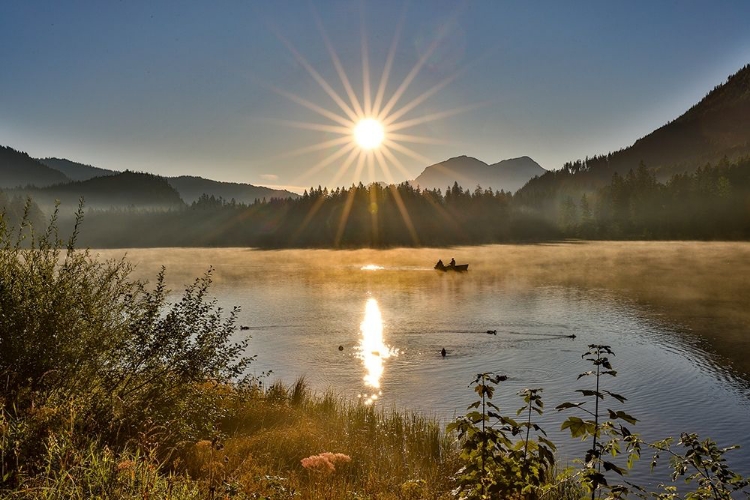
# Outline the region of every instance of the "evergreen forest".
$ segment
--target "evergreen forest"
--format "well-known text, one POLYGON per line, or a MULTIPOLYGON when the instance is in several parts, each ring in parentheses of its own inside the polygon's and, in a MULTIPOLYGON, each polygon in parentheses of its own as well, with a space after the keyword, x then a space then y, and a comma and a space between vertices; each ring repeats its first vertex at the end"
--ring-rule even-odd
MULTIPOLYGON (((658 181, 655 172, 643 164, 623 175, 614 172, 609 183, 599 188, 583 189, 574 179, 583 173, 574 169, 563 169, 550 176, 550 193, 539 186, 532 191, 521 191, 515 194, 478 187, 471 192, 455 184, 445 190, 421 190, 406 183, 397 185, 363 184, 332 190, 320 187, 307 189, 298 199, 259 199, 250 205, 205 194, 192 204, 169 210, 147 210, 140 208, 87 209, 80 243, 92 247, 226 246, 245 246, 263 248, 380 248, 402 246, 439 246, 546 241, 572 238, 595 239, 666 239, 747 240, 750 236, 750 156, 731 162, 725 159, 715 165, 707 164, 691 173, 674 174, 666 183, 658 181)), ((32 224, 42 224, 46 217, 36 204, 18 196, 0 195, 9 225, 20 220, 25 209, 32 224)), ((62 230, 74 222, 61 218, 62 230)))

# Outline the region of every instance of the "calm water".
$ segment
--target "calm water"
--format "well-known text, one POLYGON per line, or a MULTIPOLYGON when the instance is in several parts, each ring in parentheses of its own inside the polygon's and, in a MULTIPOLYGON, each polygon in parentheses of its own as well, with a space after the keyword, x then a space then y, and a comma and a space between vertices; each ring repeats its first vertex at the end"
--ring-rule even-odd
MULTIPOLYGON (((583 447, 557 431, 566 414, 558 414, 552 409, 563 401, 579 401, 574 389, 591 388, 592 378, 575 379, 590 366, 580 355, 593 343, 610 345, 616 354, 612 361, 618 377, 604 379, 604 388, 628 397, 625 406, 612 399, 609 408, 626 410, 641 421, 633 428, 649 441, 691 430, 714 438, 721 445, 740 444, 743 448, 729 455, 730 463, 750 474, 750 385, 737 363, 750 355, 741 342, 736 344, 734 362, 711 347, 711 335, 724 328, 728 337, 746 339, 747 323, 741 306, 731 302, 743 299, 744 285, 723 280, 735 299, 714 298, 720 303, 709 308, 699 294, 715 285, 709 280, 680 284, 681 292, 661 298, 658 287, 677 281, 664 267, 637 258, 640 253, 651 255, 661 247, 601 243, 579 245, 533 246, 498 246, 444 250, 268 251, 225 249, 130 250, 127 257, 137 265, 137 275, 151 278, 163 263, 176 290, 211 265, 216 269, 214 293, 222 306, 241 305, 239 324, 251 327, 237 335, 251 334, 250 353, 259 356, 251 369, 256 375, 272 369, 268 382, 279 379, 289 383, 302 376, 314 390, 332 389, 343 396, 383 407, 415 410, 447 420, 463 412, 475 394, 466 386, 479 371, 495 371, 510 376, 496 394, 496 402, 511 415, 522 403, 515 393, 526 387, 542 387, 547 413, 542 421, 565 455, 573 455, 583 447), (447 262, 452 257, 471 264, 468 274, 440 273, 430 267, 439 257, 447 262), (713 316, 714 331, 700 331, 707 314, 713 316), (703 308, 699 320, 692 321, 697 302, 703 308), (617 259, 608 253, 618 245, 617 259)), ((723 248, 728 258, 743 262, 749 246, 723 248)), ((683 265, 717 248, 696 246, 683 265)), ((721 270, 705 274, 721 281, 721 270)), ((725 273, 735 276, 746 271, 736 268, 725 273)), ((103 256, 122 255, 109 250, 103 256)))

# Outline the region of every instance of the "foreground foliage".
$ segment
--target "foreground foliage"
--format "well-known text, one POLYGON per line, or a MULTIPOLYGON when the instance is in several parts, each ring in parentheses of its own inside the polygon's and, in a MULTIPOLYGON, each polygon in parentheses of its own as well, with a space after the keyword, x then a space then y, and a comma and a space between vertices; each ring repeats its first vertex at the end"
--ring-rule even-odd
POLYGON ((572 415, 562 423, 561 430, 569 429, 572 438, 591 439, 591 447, 587 451, 583 463, 581 482, 591 493, 591 500, 595 498, 598 489, 603 488, 609 491, 614 496, 628 493, 628 487, 621 484, 609 485, 605 473, 609 470, 623 477, 627 471, 606 457, 615 457, 621 453, 621 444, 625 444, 628 455, 627 468, 632 468, 634 461, 640 458, 641 440, 620 422, 636 424, 637 419, 621 410, 606 409, 609 420, 604 420, 604 413, 600 407, 600 403, 609 397, 623 403, 628 399, 623 396, 601 388, 602 376, 616 377, 617 373, 612 367, 609 357, 615 355, 610 347, 605 345, 590 345, 588 351, 581 357, 591 362, 595 369, 580 374, 578 378, 593 376, 595 380, 595 389, 586 389, 576 390, 584 397, 594 398, 594 407, 593 411, 585 407, 586 402, 576 403, 566 402, 557 407, 558 411, 574 408, 584 411, 589 418, 585 420, 572 415))
POLYGON ((624 404, 626 398, 603 389, 600 378, 616 375, 608 358, 614 354, 609 346, 591 345, 584 355, 595 367, 578 378, 594 376, 596 388, 577 391, 594 402, 592 410, 581 403, 565 403, 557 409, 584 411, 587 418, 569 417, 561 427, 592 442, 579 470, 555 471, 554 445, 534 419, 543 413, 542 389, 527 389, 518 394, 524 401, 513 417, 502 414, 494 389, 508 377, 489 372, 480 374, 471 383, 479 398, 445 433, 437 422, 416 414, 384 411, 342 400, 331 394, 313 395, 302 380, 289 387, 279 383, 266 387, 258 380, 241 377, 251 359, 244 355, 248 340, 235 341, 235 311, 225 315, 209 297, 210 272, 186 287, 181 296, 171 295, 164 285, 164 270, 152 286, 129 279, 130 267, 124 260, 100 262, 87 252, 74 250, 77 230, 66 244, 57 237, 55 215, 43 235, 35 233, 25 215, 19 228, 12 231, 0 220, 0 497, 48 499, 77 498, 400 499, 579 498, 583 495, 623 499, 627 494, 656 499, 726 499, 747 492, 748 479, 730 468, 723 455, 730 449, 685 433, 675 446, 670 438, 646 446, 654 451, 654 465, 665 455, 670 458, 673 481, 685 477, 688 491, 680 491, 672 484, 651 493, 634 484, 613 485, 607 475, 624 475, 627 468, 604 456, 618 456, 622 442, 634 460, 644 444, 619 421, 635 424, 636 419, 622 410, 600 409, 600 401, 610 397, 624 404))
POLYGON ((442 433, 438 423, 415 414, 389 413, 356 403, 345 402, 331 394, 316 396, 309 392, 302 380, 290 387, 276 384, 264 390, 257 388, 223 407, 227 416, 205 438, 187 443, 167 456, 160 452, 159 436, 152 436, 153 442, 116 450, 97 440, 78 435, 68 426, 45 438, 35 474, 23 474, 11 489, 6 485, 6 493, 15 498, 162 498, 185 499, 200 498, 273 499, 366 498, 402 499, 437 498, 452 488, 451 473, 458 467, 452 440, 442 433))
POLYGON ((541 389, 526 389, 521 392, 525 404, 517 413, 527 412, 527 421, 520 424, 513 419, 500 413, 500 407, 492 401, 496 387, 509 377, 492 373, 479 373, 472 383, 480 399, 468 407, 469 412, 448 426, 448 431, 456 431, 462 447, 460 458, 462 465, 456 475, 458 486, 454 492, 462 500, 506 498, 589 498, 622 499, 631 494, 642 499, 675 500, 729 500, 743 494, 750 499, 750 478, 730 468, 724 454, 738 447, 719 448, 711 439, 700 440, 696 434, 683 433, 677 445, 685 450, 684 454, 676 450, 671 437, 648 445, 621 423, 636 424, 637 419, 622 410, 602 409, 599 403, 609 397, 625 404, 628 398, 602 388, 602 376, 617 376, 609 358, 615 355, 610 346, 591 344, 582 357, 593 364, 594 369, 580 374, 577 379, 594 376, 595 388, 576 390, 584 397, 593 398, 593 409, 585 408, 586 402, 558 404, 557 411, 579 409, 588 416, 584 419, 572 415, 562 423, 561 430, 569 430, 572 437, 591 441, 579 468, 556 472, 554 456, 555 445, 545 438, 546 432, 531 421, 531 409, 542 415, 541 389), (643 447, 654 450, 651 466, 652 472, 663 454, 668 455, 672 484, 661 484, 658 491, 650 491, 627 480, 616 484, 608 476, 613 473, 622 480, 639 458, 643 447), (626 464, 618 464, 613 460, 623 453, 623 446, 627 456, 626 464), (514 443, 511 437, 521 434, 524 428, 526 436, 514 443), (535 440, 528 439, 532 428, 540 434, 535 440), (686 488, 681 488, 673 483, 683 477, 686 488))
POLYGON ((13 235, 0 219, 0 409, 12 435, 12 449, 2 451, 3 481, 14 485, 24 473, 34 473, 36 460, 45 453, 44 438, 67 427, 70 436, 94 436, 104 444, 117 447, 133 441, 148 441, 148 436, 158 434, 161 445, 173 448, 186 439, 194 439, 214 426, 225 394, 215 388, 239 377, 251 359, 244 356, 247 341, 233 342, 235 310, 224 319, 221 309, 207 298, 210 272, 186 288, 180 300, 168 305, 163 272, 158 276, 153 289, 129 279, 130 267, 124 260, 99 262, 85 251, 74 251, 77 229, 66 245, 58 238, 55 225, 56 213, 46 231, 39 236, 25 220, 13 235))
POLYGON ((492 401, 496 386, 502 381, 507 380, 507 376, 490 373, 481 373, 471 382, 480 399, 468 406, 471 411, 448 426, 447 432, 456 432, 462 448, 460 457, 464 465, 457 473, 458 488, 454 491, 462 498, 470 499, 493 498, 504 498, 514 496, 531 496, 541 486, 549 483, 553 477, 555 445, 546 438, 546 434, 540 426, 532 422, 532 411, 541 416, 543 407, 539 389, 526 389, 519 394, 525 402, 516 414, 526 413, 527 421, 521 423, 500 413, 500 407, 492 401), (532 428, 540 435, 535 439, 529 439, 532 428), (520 434, 525 436, 514 443, 512 437, 520 434))

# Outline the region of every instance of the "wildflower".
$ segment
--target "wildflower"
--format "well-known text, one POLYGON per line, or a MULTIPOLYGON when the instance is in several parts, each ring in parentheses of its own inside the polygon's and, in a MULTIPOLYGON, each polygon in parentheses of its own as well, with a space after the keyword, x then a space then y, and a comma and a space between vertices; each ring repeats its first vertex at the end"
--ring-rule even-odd
POLYGON ((320 454, 320 456, 324 457, 332 463, 334 464, 339 463, 346 463, 351 462, 351 458, 347 455, 340 453, 325 452, 320 454))
POLYGON ((318 455, 313 455, 309 457, 302 459, 301 463, 304 468, 315 471, 330 473, 335 471, 335 465, 341 463, 347 463, 351 461, 351 458, 347 455, 340 453, 325 452, 318 455))

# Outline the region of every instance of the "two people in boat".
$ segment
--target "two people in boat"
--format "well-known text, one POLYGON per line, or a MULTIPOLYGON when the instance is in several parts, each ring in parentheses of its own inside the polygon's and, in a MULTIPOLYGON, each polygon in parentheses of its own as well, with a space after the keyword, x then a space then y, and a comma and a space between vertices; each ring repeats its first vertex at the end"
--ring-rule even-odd
MULTIPOLYGON (((440 268, 447 267, 443 264, 442 259, 441 260, 440 258, 435 267, 438 268, 440 268)), ((453 257, 450 262, 448 267, 455 267, 456 265, 455 259, 453 257)))

